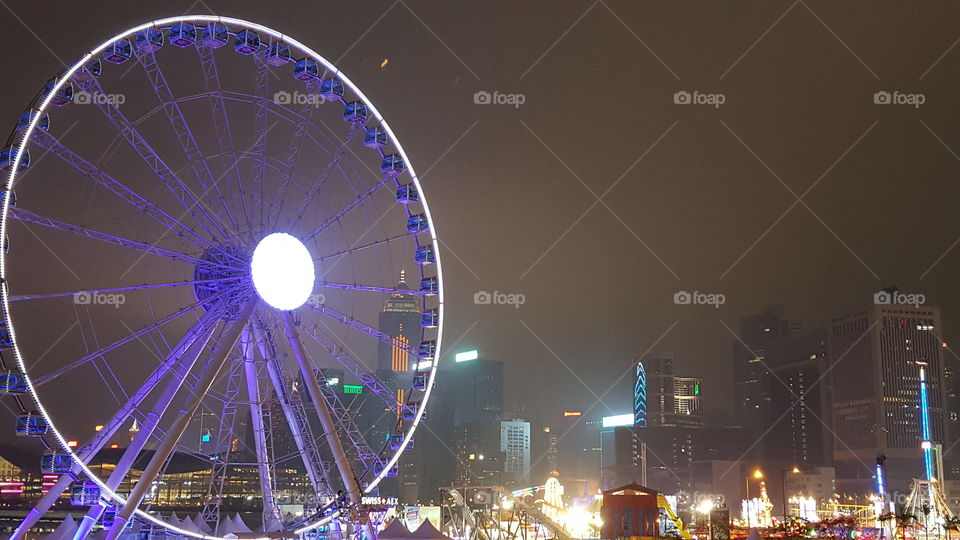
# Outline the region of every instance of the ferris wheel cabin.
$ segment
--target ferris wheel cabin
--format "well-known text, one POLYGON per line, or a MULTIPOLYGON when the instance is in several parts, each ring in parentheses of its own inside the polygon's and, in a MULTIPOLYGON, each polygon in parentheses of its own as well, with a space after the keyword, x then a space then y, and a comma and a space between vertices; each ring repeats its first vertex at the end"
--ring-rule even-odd
POLYGON ((47 434, 48 427, 46 419, 37 411, 28 411, 20 414, 16 420, 15 431, 17 436, 28 437, 38 437, 47 434))
POLYGON ((304 58, 294 63, 293 74, 294 78, 301 81, 306 82, 319 79, 319 66, 317 62, 308 58, 304 58))
POLYGON ((164 38, 163 33, 159 30, 151 28, 137 32, 134 40, 136 49, 139 53, 151 53, 160 49, 164 42, 164 38))
POLYGON ((204 27, 201 32, 200 43, 204 46, 214 49, 218 49, 223 46, 229 43, 230 34, 229 29, 221 25, 215 24, 211 24, 204 27))
POLYGON ((260 42, 260 36, 254 31, 245 29, 237 33, 234 46, 235 51, 241 54, 248 55, 253 53, 259 50, 260 42))
POLYGON ((193 25, 184 23, 179 23, 174 25, 169 29, 168 34, 170 43, 177 47, 184 48, 195 44, 197 40, 197 30, 193 25))
POLYGON ((0 395, 23 395, 28 391, 25 378, 20 371, 14 370, 7 370, 0 373, 0 395))
MULTIPOLYGON (((342 83, 335 79, 327 79, 322 82, 320 90, 320 94, 325 101, 335 101, 343 98, 344 92, 344 87, 342 83)), ((345 114, 345 120, 346 118, 346 112, 345 114)))
POLYGON ((103 59, 107 61, 118 65, 124 63, 132 57, 132 47, 129 41, 125 39, 121 39, 114 42, 103 51, 103 59))

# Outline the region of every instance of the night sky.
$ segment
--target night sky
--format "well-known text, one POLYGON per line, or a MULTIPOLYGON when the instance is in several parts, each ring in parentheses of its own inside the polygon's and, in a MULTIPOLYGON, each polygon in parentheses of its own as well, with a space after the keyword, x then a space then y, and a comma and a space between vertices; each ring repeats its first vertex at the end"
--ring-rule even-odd
MULTIPOLYGON (((730 351, 739 319, 777 301, 786 305, 787 317, 811 327, 871 301, 874 292, 893 283, 942 307, 944 339, 952 345, 960 331, 960 247, 952 249, 960 236, 960 132, 958 4, 950 3, 841 2, 592 2, 506 1, 224 2, 6 3, 0 45, 6 52, 1 115, 11 126, 38 89, 68 62, 112 34, 150 19, 186 13, 213 13, 251 20, 284 31, 331 59, 362 88, 391 124, 420 172, 442 242, 447 295, 446 353, 478 347, 482 356, 507 362, 507 407, 523 406, 527 417, 549 424, 565 409, 589 410, 587 417, 630 411, 633 361, 645 352, 675 352, 679 374, 703 377, 708 408, 732 409, 730 351), (719 308, 673 304, 679 290, 724 294, 727 302, 719 308), (523 294, 523 306, 474 305, 477 291, 523 294), (923 95, 923 105, 874 104, 875 92, 923 95), (723 95, 723 105, 673 103, 677 91, 723 95), (522 94, 523 105, 475 104, 475 93, 522 94)), ((37 258, 34 265, 55 265, 53 259, 37 258)), ((960 362, 951 349, 946 361, 960 362)))

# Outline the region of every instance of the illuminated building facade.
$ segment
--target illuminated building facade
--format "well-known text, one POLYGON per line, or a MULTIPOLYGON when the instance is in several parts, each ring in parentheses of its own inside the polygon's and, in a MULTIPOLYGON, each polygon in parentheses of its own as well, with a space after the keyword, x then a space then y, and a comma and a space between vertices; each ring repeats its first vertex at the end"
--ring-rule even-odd
POLYGON ((642 361, 636 362, 636 372, 634 392, 634 424, 643 427, 647 425, 647 397, 646 390, 647 386, 646 371, 642 361))
POLYGON ((869 490, 872 470, 866 471, 860 462, 872 463, 877 454, 886 455, 885 472, 889 491, 904 490, 910 485, 910 480, 923 474, 923 461, 920 446, 921 439, 920 372, 918 362, 926 362, 930 439, 935 443, 948 442, 945 377, 941 338, 942 332, 939 307, 922 305, 875 304, 834 319, 830 326, 830 358, 842 358, 831 371, 832 423, 836 435, 833 450, 838 482, 844 488, 860 491, 869 490))
POLYGON ((519 419, 500 422, 500 450, 503 454, 504 471, 509 477, 523 485, 530 480, 530 471, 531 461, 530 452, 531 448, 530 423, 519 419))

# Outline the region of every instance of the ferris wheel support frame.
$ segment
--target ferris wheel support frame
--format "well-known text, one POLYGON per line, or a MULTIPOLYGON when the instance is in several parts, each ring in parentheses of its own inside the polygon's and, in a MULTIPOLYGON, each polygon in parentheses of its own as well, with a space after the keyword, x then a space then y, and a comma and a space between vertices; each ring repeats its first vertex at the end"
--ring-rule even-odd
MULTIPOLYGON (((85 464, 96 455, 129 417, 130 413, 137 408, 199 336, 198 332, 188 332, 147 379, 144 383, 92 439, 77 451, 76 458, 85 464)), ((9 540, 20 540, 49 510, 73 481, 73 474, 62 474, 30 511, 11 535, 9 540)), ((216 321, 219 314, 212 310, 202 316, 194 328, 205 327, 212 321, 216 321)), ((74 465, 73 473, 79 473, 74 465)))
POLYGON ((359 512, 357 518, 362 527, 367 540, 376 540, 376 536, 368 514, 362 511, 362 493, 359 483, 350 466, 349 461, 337 433, 334 421, 316 377, 310 368, 305 350, 296 330, 292 314, 288 311, 283 311, 282 316, 285 334, 296 359, 310 396, 313 401, 326 437, 329 446, 351 504, 359 512))
POLYGON ((259 480, 260 481, 263 504, 262 508, 263 524, 268 523, 268 516, 277 517, 278 510, 273 495, 274 472, 270 466, 269 455, 267 451, 263 412, 263 402, 256 369, 252 332, 249 324, 243 333, 242 342, 244 346, 244 378, 248 396, 259 480))
MULTIPOLYGON (((156 430, 160 419, 165 413, 212 337, 216 325, 208 327, 198 323, 183 340, 194 337, 190 346, 178 359, 171 369, 170 378, 153 405, 152 409, 145 415, 140 425, 140 430, 127 447, 106 481, 108 488, 115 491, 120 485, 141 452, 156 430)), ((107 505, 101 500, 89 507, 80 523, 73 540, 83 540, 100 518, 107 505)), ((215 315, 220 312, 210 311, 215 315)))
MULTIPOLYGON (((322 485, 329 485, 325 470, 311 433, 304 409, 293 400, 284 383, 275 345, 272 341, 271 334, 259 322, 253 325, 253 332, 268 375, 278 399, 283 413, 291 429, 291 433, 298 450, 303 458, 305 468, 315 493, 319 493, 322 485)), ((267 459, 266 455, 262 456, 258 455, 258 459, 267 459)))
POLYGON ((138 508, 144 497, 185 431, 189 423, 229 358, 231 352, 238 342, 241 332, 248 322, 253 311, 259 301, 255 298, 246 301, 246 305, 241 309, 237 319, 231 321, 223 336, 218 341, 217 347, 204 367, 205 371, 194 388, 194 396, 191 402, 167 432, 121 509, 117 512, 114 524, 107 533, 105 540, 115 540, 121 534, 130 518, 138 508))

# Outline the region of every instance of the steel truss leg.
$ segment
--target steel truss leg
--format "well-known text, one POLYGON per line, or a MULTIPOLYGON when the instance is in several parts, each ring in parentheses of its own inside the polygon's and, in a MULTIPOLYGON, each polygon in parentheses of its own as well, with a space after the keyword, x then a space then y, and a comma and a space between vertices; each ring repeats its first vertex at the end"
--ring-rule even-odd
POLYGON ((115 540, 123 530, 149 490, 164 464, 172 453, 177 443, 188 426, 193 416, 229 358, 231 351, 237 343, 242 330, 248 322, 258 300, 249 300, 240 313, 238 318, 230 323, 225 333, 219 340, 218 347, 211 356, 195 388, 193 399, 167 432, 122 508, 117 513, 114 524, 106 535, 105 540, 115 540))
POLYGON ((255 324, 253 329, 262 357, 265 362, 267 372, 275 391, 285 418, 290 428, 295 443, 303 461, 313 488, 318 499, 322 495, 331 491, 324 466, 310 430, 302 403, 293 396, 286 388, 272 338, 265 328, 255 324))
POLYGON ((257 463, 262 495, 263 506, 262 513, 265 526, 271 517, 275 518, 279 517, 273 490, 274 479, 270 465, 270 454, 267 447, 263 418, 263 403, 257 375, 251 332, 249 328, 244 333, 244 368, 257 459, 257 463))
POLYGON ((321 388, 308 362, 306 352, 297 334, 292 316, 289 311, 283 311, 282 315, 286 337, 295 356, 309 393, 314 403, 329 446, 352 506, 359 513, 355 517, 359 520, 367 540, 376 540, 376 536, 368 514, 362 510, 362 492, 358 481, 352 470, 336 429, 333 418, 327 404, 321 388))
MULTIPOLYGON (((201 334, 199 329, 207 327, 219 314, 211 310, 206 313, 192 331, 188 332, 174 348, 161 365, 148 377, 146 381, 128 401, 93 438, 76 452, 79 461, 86 463, 96 455, 129 417, 132 411, 137 408, 184 353, 201 334)), ((73 481, 72 474, 62 474, 57 481, 29 512, 22 522, 10 536, 10 540, 21 540, 24 536, 46 513, 73 481)), ((78 474, 79 468, 74 464, 73 472, 78 474)))

